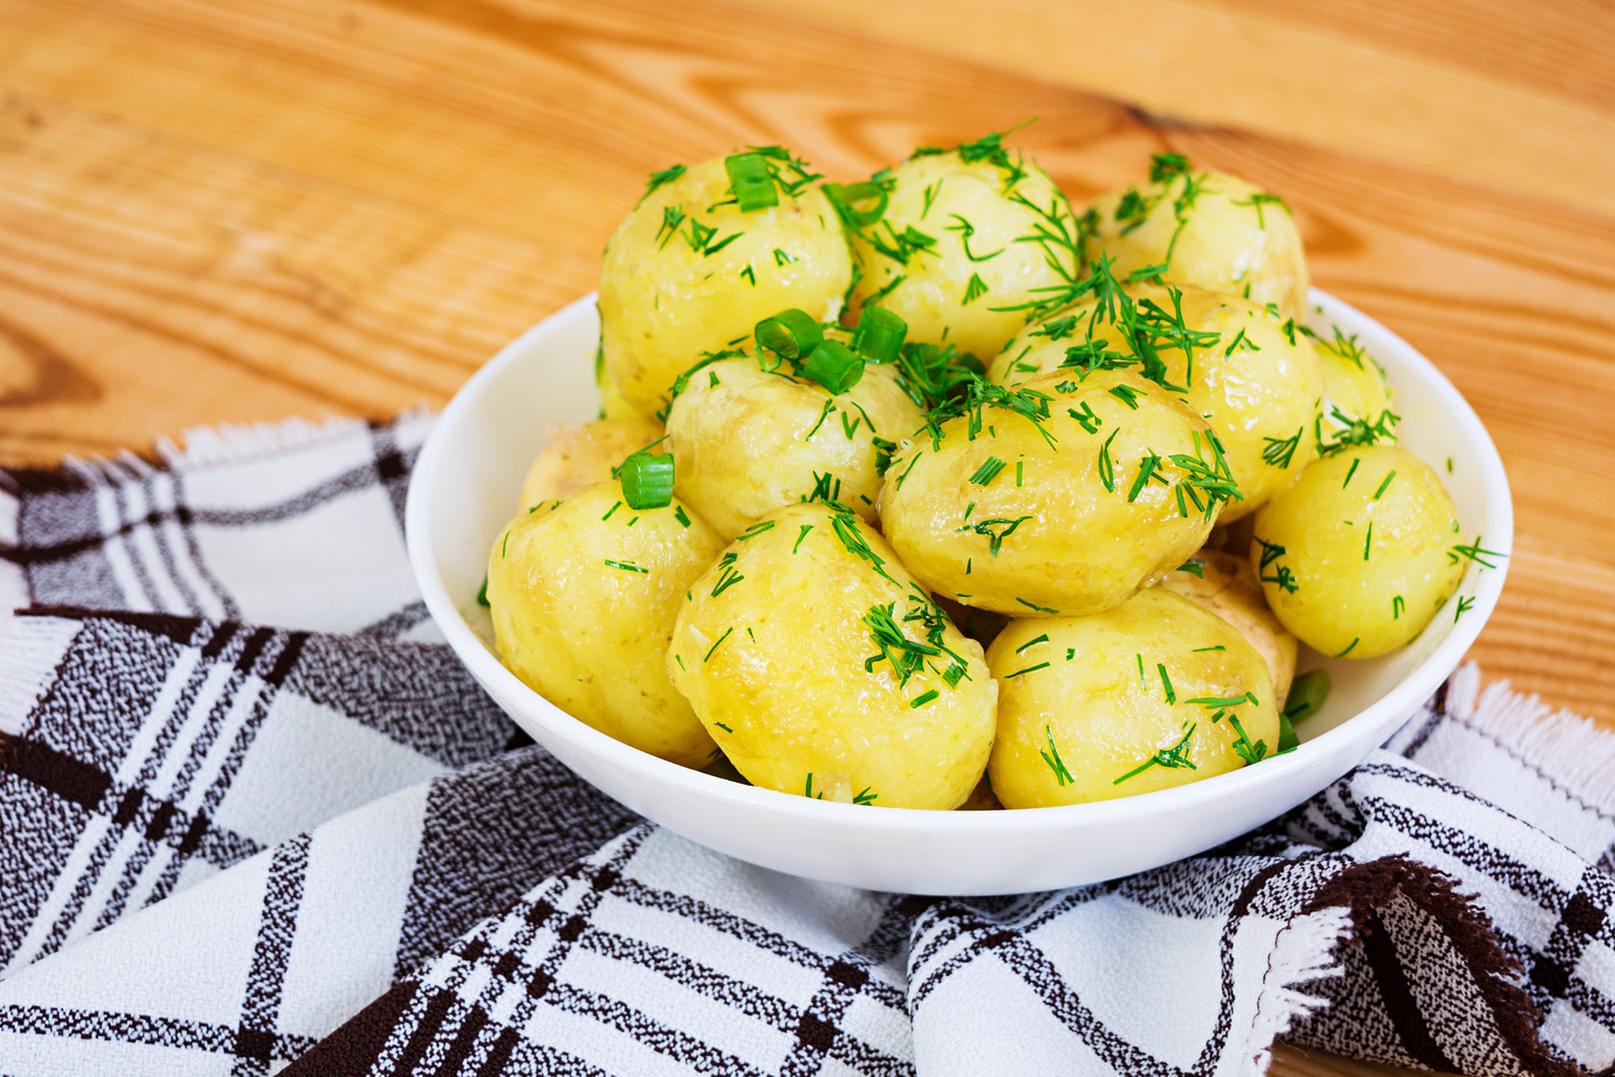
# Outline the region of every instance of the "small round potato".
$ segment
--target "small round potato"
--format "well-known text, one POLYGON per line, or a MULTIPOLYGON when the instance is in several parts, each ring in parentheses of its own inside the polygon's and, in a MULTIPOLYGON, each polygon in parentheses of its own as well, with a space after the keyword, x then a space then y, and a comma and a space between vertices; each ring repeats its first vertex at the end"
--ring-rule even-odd
POLYGON ((1193 170, 1184 159, 1157 158, 1156 179, 1140 188, 1133 187, 1099 198, 1085 216, 1085 254, 1092 261, 1102 252, 1112 257, 1118 278, 1147 267, 1165 265, 1163 280, 1248 297, 1259 306, 1275 303, 1282 318, 1299 318, 1305 310, 1309 278, 1300 236, 1288 206, 1281 199, 1229 174, 1193 170))
POLYGON ((950 809, 965 803, 981 776, 991 747, 997 691, 978 644, 964 637, 906 572, 880 535, 849 510, 814 503, 785 508, 765 518, 694 584, 679 614, 665 668, 729 759, 755 785, 795 794, 886 806, 950 809))
POLYGON ((1337 330, 1332 340, 1317 339, 1314 347, 1321 368, 1323 392, 1319 420, 1313 435, 1321 451, 1336 441, 1344 431, 1361 423, 1373 429, 1378 443, 1395 443, 1394 425, 1399 420, 1390 409, 1390 390, 1382 368, 1356 341, 1355 336, 1346 337, 1337 330))
POLYGON ((581 425, 553 424, 549 430, 547 443, 531 464, 522 486, 516 511, 525 512, 542 501, 567 497, 587 486, 610 480, 612 470, 633 452, 658 440, 664 432, 660 424, 646 418, 601 419, 581 425))
POLYGON ((895 367, 869 364, 855 386, 836 396, 808 378, 791 375, 787 367, 765 372, 754 357, 719 360, 698 372, 674 401, 667 420, 670 442, 677 459, 677 491, 724 537, 730 540, 771 511, 815 495, 840 501, 872 521, 882 481, 880 466, 891 458, 874 444, 877 437, 895 446, 922 425, 924 415, 899 386, 895 367))
MULTIPOLYGON (((1134 308, 1145 325, 1164 368, 1158 375, 1166 384, 1188 390, 1180 396, 1210 423, 1223 447, 1242 496, 1226 506, 1220 522, 1228 523, 1252 512, 1295 481, 1315 454, 1313 423, 1323 391, 1317 349, 1291 324, 1244 299, 1191 286, 1169 289, 1144 286, 1134 291, 1134 308), (1190 334, 1204 334, 1180 346, 1172 342, 1178 313, 1190 334)), ((1070 346, 1104 340, 1107 351, 1134 358, 1138 350, 1126 334, 1119 311, 1115 322, 1105 319, 1092 301, 1070 308, 1011 342, 989 368, 992 379, 1010 387, 1065 363, 1070 346)))
POLYGON ((1212 462, 1208 425, 1175 394, 1124 371, 1096 371, 1084 377, 1061 371, 1035 377, 1013 392, 978 384, 996 392, 983 403, 941 423, 936 438, 924 433, 890 466, 880 509, 886 536, 910 570, 930 588, 965 604, 1008 614, 1077 615, 1112 607, 1174 568, 1203 544, 1222 504, 1178 460, 1194 456, 1208 472, 1212 462))
POLYGON ((1332 657, 1371 658, 1402 647, 1417 637, 1458 587, 1467 563, 1453 552, 1459 526, 1454 505, 1432 468, 1411 453, 1398 447, 1373 445, 1346 449, 1310 465, 1298 483, 1258 512, 1250 556, 1269 606, 1288 630, 1316 651, 1332 657))
POLYGON ((952 345, 985 361, 1026 321, 1023 312, 1005 309, 1044 298, 1039 289, 1055 288, 1079 276, 1075 218, 1065 197, 1037 165, 1000 149, 1000 160, 978 158, 966 162, 958 150, 917 156, 889 170, 882 179, 889 199, 879 221, 849 232, 863 274, 854 290, 852 316, 872 301, 901 316, 909 326, 908 340, 952 345))
POLYGON ((1159 585, 1193 601, 1237 629, 1266 662, 1273 683, 1275 700, 1283 701, 1287 696, 1294 673, 1298 647, 1297 642, 1267 606, 1261 588, 1247 558, 1211 549, 1203 549, 1176 571, 1167 574, 1159 585))
POLYGON ((612 378, 606 369, 604 361, 604 347, 602 341, 597 347, 595 362, 595 381, 601 396, 601 404, 598 419, 632 419, 646 417, 629 402, 616 382, 612 378))
POLYGON ((516 517, 497 540, 489 561, 487 591, 498 653, 507 667, 552 703, 591 726, 639 749, 688 766, 704 766, 715 747, 687 702, 671 685, 663 663, 675 619, 690 584, 718 558, 723 542, 700 520, 678 506, 636 511, 622 503, 619 485, 606 481, 516 517))
POLYGON ((1105 612, 1079 617, 1013 621, 988 649, 988 663, 1000 686, 998 731, 989 768, 992 789, 1006 808, 1055 806, 1121 797, 1184 784, 1259 761, 1277 750, 1279 723, 1276 698, 1264 661, 1233 626, 1179 595, 1154 587, 1105 612))
POLYGON ((837 317, 852 276, 851 256, 836 212, 818 185, 800 181, 794 165, 770 159, 781 175, 776 207, 744 212, 734 202, 724 158, 698 164, 653 189, 618 228, 606 246, 599 295, 605 367, 610 378, 632 406, 646 416, 661 410, 674 379, 707 353, 717 352, 750 335, 757 321, 794 307, 828 321, 837 317))

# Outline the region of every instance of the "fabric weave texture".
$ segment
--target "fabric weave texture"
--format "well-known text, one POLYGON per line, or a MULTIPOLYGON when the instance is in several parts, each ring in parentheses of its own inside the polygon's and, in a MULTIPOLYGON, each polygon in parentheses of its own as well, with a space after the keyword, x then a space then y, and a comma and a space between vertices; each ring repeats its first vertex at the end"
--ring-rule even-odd
POLYGON ((1461 670, 1379 753, 1285 818, 1205 855, 1094 887, 990 899, 908 898, 795 879, 723 857, 645 822, 582 782, 513 727, 438 641, 410 579, 400 525, 408 473, 431 419, 413 415, 385 425, 353 422, 200 432, 152 462, 131 456, 0 475, 0 606, 21 611, 0 624, 0 1074, 59 1074, 1054 1074, 1232 1075, 1263 1072, 1274 1038, 1368 1060, 1477 1075, 1607 1073, 1615 1062, 1615 738, 1461 670))

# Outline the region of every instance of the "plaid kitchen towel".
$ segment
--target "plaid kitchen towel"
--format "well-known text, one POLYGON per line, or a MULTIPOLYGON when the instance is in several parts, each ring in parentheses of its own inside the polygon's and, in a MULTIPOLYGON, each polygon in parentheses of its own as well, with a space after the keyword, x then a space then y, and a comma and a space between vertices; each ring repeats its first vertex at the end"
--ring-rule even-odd
POLYGON ((0 1074, 780 1074, 1238 1074, 1262 1072, 1274 1039, 1373 1060, 1477 1075, 1605 1072, 1615 1061, 1615 739, 1462 670, 1384 750, 1289 816, 1230 845, 1156 871, 1092 887, 995 899, 912 899, 789 878, 719 856, 632 817, 516 733, 434 638, 410 583, 399 526, 404 483, 429 420, 416 416, 383 426, 348 422, 198 434, 153 464, 132 457, 0 476, 0 601, 25 610, 0 631, 0 1074))

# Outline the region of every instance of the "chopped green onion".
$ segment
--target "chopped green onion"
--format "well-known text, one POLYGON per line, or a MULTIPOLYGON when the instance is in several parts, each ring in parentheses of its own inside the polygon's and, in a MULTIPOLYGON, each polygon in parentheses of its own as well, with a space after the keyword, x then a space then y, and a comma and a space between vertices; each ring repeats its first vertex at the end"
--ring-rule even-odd
POLYGON ((621 485, 624 499, 630 508, 637 510, 665 507, 671 504, 674 485, 674 458, 672 454, 652 454, 637 450, 624 461, 621 471, 621 485))
MULTIPOLYGON (((1291 723, 1302 721, 1321 710, 1331 690, 1331 682, 1328 672, 1322 668, 1298 675, 1292 683, 1281 715, 1291 723)), ((1284 750, 1284 741, 1281 728, 1280 750, 1284 750)))
POLYGON ((801 374, 821 385, 833 394, 839 394, 856 385, 863 375, 864 363, 860 357, 843 344, 833 340, 821 340, 802 363, 801 374))
POLYGON ((476 601, 482 606, 487 607, 491 606, 487 593, 489 581, 488 575, 486 572, 476 597, 476 601))
POLYGON ((823 338, 821 324, 805 312, 792 307, 757 323, 753 334, 758 344, 784 358, 792 360, 801 359, 814 350, 823 338))
POLYGON ((866 305, 862 311, 858 325, 852 336, 852 347, 870 362, 885 363, 894 361, 899 354, 908 329, 906 321, 896 314, 882 307, 866 305))
POLYGON ((989 456, 971 476, 968 481, 972 484, 983 486, 988 485, 1006 466, 1004 461, 994 456, 989 456))
POLYGON ((778 193, 763 156, 754 152, 729 155, 725 160, 725 168, 741 212, 750 212, 778 205, 778 193))
POLYGON ((878 222, 885 213, 889 198, 887 191, 877 183, 867 181, 853 184, 825 184, 823 189, 844 222, 855 228, 863 228, 878 222), (860 205, 874 202, 873 209, 859 209, 860 205))

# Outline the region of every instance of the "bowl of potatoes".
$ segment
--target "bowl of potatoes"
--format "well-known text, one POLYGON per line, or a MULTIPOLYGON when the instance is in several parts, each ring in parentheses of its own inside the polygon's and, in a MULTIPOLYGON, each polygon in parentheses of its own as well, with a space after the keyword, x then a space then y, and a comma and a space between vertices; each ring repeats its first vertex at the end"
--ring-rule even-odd
POLYGON ((1076 209, 1036 163, 995 134, 951 148, 927 148, 863 181, 834 183, 774 145, 657 172, 606 247, 599 289, 530 329, 479 370, 450 402, 419 457, 406 507, 409 554, 428 609, 471 674, 518 724, 581 777, 644 816, 708 847, 788 874, 888 891, 966 895, 1033 891, 1109 879, 1193 855, 1280 816, 1360 762, 1432 694, 1474 641, 1500 596, 1512 543, 1511 497, 1498 452, 1471 407, 1430 362, 1375 319, 1310 286, 1298 227, 1282 198, 1173 154, 1157 154, 1138 184, 1076 209))

